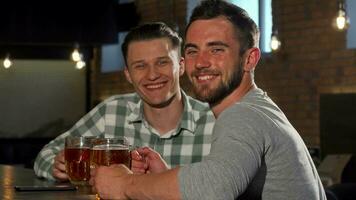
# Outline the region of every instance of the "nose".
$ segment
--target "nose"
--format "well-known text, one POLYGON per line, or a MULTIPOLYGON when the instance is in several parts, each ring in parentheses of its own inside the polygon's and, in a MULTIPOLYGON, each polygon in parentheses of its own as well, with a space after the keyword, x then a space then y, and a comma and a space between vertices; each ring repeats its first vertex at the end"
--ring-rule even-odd
POLYGON ((149 80, 154 80, 158 78, 159 78, 160 74, 158 71, 155 66, 149 66, 148 69, 147 76, 149 80))
POLYGON ((211 66, 211 64, 209 58, 209 57, 206 52, 200 52, 196 57, 196 68, 207 68, 211 66))

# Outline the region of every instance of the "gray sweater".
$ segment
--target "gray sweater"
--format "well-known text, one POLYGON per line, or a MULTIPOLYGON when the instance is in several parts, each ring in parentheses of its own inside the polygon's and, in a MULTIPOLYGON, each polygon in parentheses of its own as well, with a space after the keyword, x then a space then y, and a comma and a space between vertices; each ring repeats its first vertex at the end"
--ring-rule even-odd
POLYGON ((214 128, 212 148, 209 156, 202 162, 181 167, 178 177, 182 198, 196 200, 200 199, 225 200, 233 199, 294 200, 322 200, 326 199, 323 187, 315 167, 304 143, 298 133, 289 122, 285 115, 261 89, 255 89, 250 92, 237 103, 224 111, 218 118, 214 128))

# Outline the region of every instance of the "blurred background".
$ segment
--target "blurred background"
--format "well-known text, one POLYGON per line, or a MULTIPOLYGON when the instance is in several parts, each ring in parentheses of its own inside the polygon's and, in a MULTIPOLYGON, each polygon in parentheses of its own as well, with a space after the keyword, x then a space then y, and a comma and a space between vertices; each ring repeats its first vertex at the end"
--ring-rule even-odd
MULTIPOLYGON (((193 9, 200 0, 115 0, 37 1, 26 2, 15 0, 10 3, 2 3, 0 34, 0 163, 22 165, 31 168, 35 156, 45 143, 69 129, 73 124, 98 103, 110 96, 116 94, 132 92, 133 88, 125 79, 122 71, 124 67, 120 46, 125 35, 131 28, 141 23, 155 21, 163 21, 183 35, 185 26, 193 9)), ((261 29, 261 38, 260 47, 263 53, 262 58, 256 70, 256 81, 259 87, 265 90, 280 107, 298 131, 307 145, 317 166, 327 174, 323 180, 328 185, 345 181, 354 181, 355 175, 344 170, 355 171, 353 154, 356 153, 356 30, 356 2, 351 0, 230 0, 235 4, 245 8, 261 29), (340 168, 336 175, 330 175, 330 170, 340 168), (328 155, 330 162, 322 163, 328 155)), ((182 77, 181 83, 186 92, 191 93, 190 85, 186 77, 182 77)))

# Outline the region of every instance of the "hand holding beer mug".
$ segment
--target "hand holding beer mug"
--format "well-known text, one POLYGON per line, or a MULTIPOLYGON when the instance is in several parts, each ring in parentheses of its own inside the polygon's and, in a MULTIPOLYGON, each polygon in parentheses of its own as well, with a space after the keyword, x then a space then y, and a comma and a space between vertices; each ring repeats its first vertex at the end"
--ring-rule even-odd
MULTIPOLYGON (((91 151, 90 158, 91 168, 94 168, 98 166, 109 166, 113 164, 123 164, 130 168, 131 160, 130 151, 130 147, 125 137, 118 137, 116 138, 98 138, 93 140, 93 143, 91 151)), ((96 194, 96 199, 99 200, 100 198, 98 194, 96 194)))
POLYGON ((91 151, 91 167, 100 166, 109 166, 113 164, 123 164, 130 168, 131 159, 130 154, 130 147, 125 137, 118 137, 116 138, 98 138, 93 140, 93 145, 91 151))
POLYGON ((88 180, 90 179, 90 156, 91 142, 92 138, 82 137, 78 137, 68 136, 65 140, 65 159, 66 171, 68 175, 70 182, 75 185, 86 185, 88 180))

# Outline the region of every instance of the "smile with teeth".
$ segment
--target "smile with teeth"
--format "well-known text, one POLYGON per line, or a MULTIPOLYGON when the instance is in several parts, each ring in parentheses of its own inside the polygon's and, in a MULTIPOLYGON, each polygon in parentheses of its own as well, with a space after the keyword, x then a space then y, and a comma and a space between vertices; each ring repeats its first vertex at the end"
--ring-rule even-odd
POLYGON ((146 88, 151 89, 157 89, 162 87, 165 85, 162 83, 158 84, 154 84, 146 85, 146 88))
POLYGON ((197 76, 197 79, 203 81, 205 81, 213 79, 215 76, 213 75, 201 75, 197 76))

